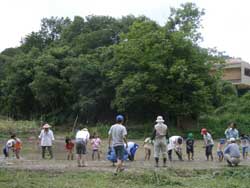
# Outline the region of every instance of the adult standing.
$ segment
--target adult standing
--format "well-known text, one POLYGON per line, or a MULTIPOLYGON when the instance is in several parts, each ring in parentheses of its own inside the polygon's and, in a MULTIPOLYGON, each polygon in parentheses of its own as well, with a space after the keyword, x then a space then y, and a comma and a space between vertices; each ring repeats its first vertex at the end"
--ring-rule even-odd
POLYGON ((125 127, 124 125, 123 127, 124 117, 121 115, 117 115, 116 118, 116 124, 112 125, 108 133, 109 135, 109 149, 111 146, 111 140, 112 142, 112 147, 114 148, 117 160, 117 165, 116 172, 115 174, 124 170, 123 166, 123 162, 124 150, 124 142, 127 149, 128 148, 127 139, 126 140, 127 131, 125 127))
POLYGON ((155 167, 159 167, 159 159, 160 153, 162 154, 163 158, 163 166, 166 167, 166 163, 167 157, 166 159, 167 151, 167 129, 168 129, 167 125, 164 124, 164 120, 162 116, 158 116, 156 120, 156 123, 158 124, 155 124, 154 129, 153 136, 152 134, 151 140, 154 140, 154 153, 155 163, 155 167))
POLYGON ((88 140, 89 142, 90 135, 87 128, 84 128, 80 130, 76 133, 75 141, 76 145, 77 162, 78 166, 79 167, 85 167, 87 166, 86 161, 87 146, 88 140))
POLYGON ((236 143, 236 139, 234 138, 230 138, 230 144, 228 144, 224 150, 224 157, 227 162, 229 166, 237 166, 239 164, 240 160, 240 152, 239 147, 236 143))
POLYGON ((43 129, 42 129, 40 134, 39 137, 40 143, 42 150, 42 158, 45 159, 45 155, 46 149, 48 150, 50 157, 51 160, 53 157, 52 145, 54 140, 55 140, 54 135, 52 130, 50 130, 50 126, 51 127, 49 124, 45 124, 44 126, 43 124, 43 129))
POLYGON ((232 122, 230 125, 231 128, 230 128, 228 132, 229 136, 229 141, 230 139, 230 138, 234 138, 235 140, 239 140, 239 132, 236 128, 236 123, 232 122))

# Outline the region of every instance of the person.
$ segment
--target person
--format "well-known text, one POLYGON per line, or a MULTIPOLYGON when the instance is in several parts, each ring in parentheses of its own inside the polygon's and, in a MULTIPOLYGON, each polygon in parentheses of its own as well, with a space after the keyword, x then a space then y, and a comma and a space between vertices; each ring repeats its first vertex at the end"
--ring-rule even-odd
POLYGON ((223 150, 225 143, 225 139, 220 139, 217 146, 217 151, 218 161, 221 162, 223 161, 224 157, 223 151, 224 149, 223 150))
POLYGON ((145 160, 150 160, 151 155, 152 141, 150 137, 148 137, 144 140, 143 147, 145 152, 145 156, 144 160, 147 161, 145 160))
POLYGON ((172 136, 169 138, 169 142, 167 146, 168 150, 168 157, 171 162, 172 160, 172 151, 174 150, 180 161, 183 161, 182 154, 182 148, 183 138, 180 136, 172 136))
POLYGON ((249 146, 249 139, 247 135, 243 134, 242 134, 241 138, 241 142, 242 152, 243 159, 246 159, 248 154, 249 146))
POLYGON ((87 128, 84 128, 80 130, 76 133, 75 141, 76 143, 76 147, 77 161, 78 167, 85 167, 87 166, 86 159, 87 150, 87 146, 90 136, 90 135, 87 128))
POLYGON ((16 140, 15 142, 15 136, 13 135, 10 136, 12 137, 8 140, 3 149, 3 153, 5 157, 5 158, 9 158, 10 154, 11 149, 14 153, 14 148, 16 140))
POLYGON ((239 132, 236 128, 236 123, 232 122, 230 125, 231 128, 228 130, 228 138, 226 139, 230 140, 230 138, 236 138, 234 139, 239 140, 239 132))
POLYGON ((69 159, 73 160, 74 156, 73 158, 74 143, 73 143, 71 138, 67 137, 66 136, 65 143, 65 148, 67 152, 67 160, 71 160, 69 159))
POLYGON ((127 150, 128 155, 128 159, 131 161, 134 161, 135 154, 137 150, 139 147, 139 145, 133 142, 128 142, 128 146, 126 150, 127 150))
POLYGON ((118 172, 120 172, 124 170, 123 165, 124 149, 124 142, 127 149, 128 147, 128 145, 126 137, 127 135, 127 131, 125 127, 124 125, 123 127, 124 117, 121 115, 117 115, 116 118, 116 123, 110 127, 108 134, 109 135, 108 144, 109 148, 111 148, 111 140, 112 142, 112 146, 114 149, 117 160, 117 167, 115 172, 115 176, 118 172))
POLYGON ((48 124, 44 124, 46 125, 43 125, 43 129, 42 129, 40 134, 39 137, 40 145, 42 149, 42 158, 45 159, 45 155, 46 149, 48 150, 50 157, 51 160, 53 157, 53 153, 52 149, 53 141, 55 140, 54 135, 52 130, 50 130, 50 127, 52 127, 48 124))
POLYGON ((95 156, 95 152, 97 155, 99 161, 100 159, 100 152, 101 140, 97 134, 95 133, 94 132, 93 137, 91 140, 92 150, 92 160, 94 160, 95 156))
POLYGON ((210 156, 212 161, 213 161, 213 155, 212 151, 214 144, 213 139, 210 133, 209 134, 205 128, 204 127, 201 131, 201 135, 203 135, 204 144, 205 146, 204 145, 205 149, 205 153, 207 160, 209 160, 209 156, 210 156))
POLYGON ((229 133, 231 126, 231 125, 230 123, 224 133, 227 140, 231 139, 230 138, 230 131, 229 133))
POLYGON ((22 143, 20 139, 21 138, 16 137, 15 133, 14 135, 13 135, 15 140, 14 151, 16 158, 16 159, 20 159, 20 152, 22 148, 22 143))
POLYGON ((188 135, 186 141, 186 152, 188 156, 188 160, 190 161, 191 160, 189 159, 194 160, 194 140, 193 135, 192 133, 188 133, 188 135))
POLYGON ((232 137, 231 139, 230 137, 230 142, 226 147, 224 150, 224 155, 225 159, 227 162, 229 166, 238 166, 238 165, 240 162, 240 152, 239 147, 236 143, 236 139, 232 137))
MULTIPOLYGON (((107 157, 106 156, 107 160, 108 160, 112 162, 112 165, 114 168, 115 164, 116 162, 117 164, 117 159, 114 148, 113 147, 109 147, 111 148, 108 148, 107 157)), ((123 158, 122 160, 125 161, 128 159, 128 155, 127 150, 125 145, 124 149, 124 153, 123 158)))
POLYGON ((166 167, 166 162, 167 158, 166 157, 167 153, 166 149, 167 145, 167 139, 168 135, 167 132, 168 128, 167 125, 164 124, 164 120, 162 116, 158 116, 156 120, 157 125, 156 123, 154 126, 154 130, 152 135, 151 140, 154 140, 154 153, 155 163, 155 167, 159 167, 159 160, 160 152, 161 152, 163 159, 163 167, 166 167))

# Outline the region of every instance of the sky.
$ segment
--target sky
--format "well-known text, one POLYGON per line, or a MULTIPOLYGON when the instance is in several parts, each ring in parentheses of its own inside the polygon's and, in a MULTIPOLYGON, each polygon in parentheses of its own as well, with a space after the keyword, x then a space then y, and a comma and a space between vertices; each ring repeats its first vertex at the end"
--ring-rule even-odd
POLYGON ((248 47, 250 43, 250 26, 249 22, 250 14, 249 8, 250 2, 246 0, 189 0, 191 1, 183 0, 0 0, 0 52, 7 48, 19 46, 21 39, 33 31, 38 31, 40 28, 41 18, 49 18, 53 16, 62 17, 68 17, 72 19, 77 15, 83 17, 90 15, 106 15, 118 18, 131 14, 136 15, 134 16, 144 15, 148 17, 162 25, 165 24, 170 13, 170 7, 178 8, 182 3, 189 2, 193 2, 200 8, 205 9, 205 14, 202 19, 202 27, 201 32, 204 40, 200 45, 206 48, 217 48, 217 50, 222 51, 227 55, 240 58, 250 63, 250 52, 248 47))

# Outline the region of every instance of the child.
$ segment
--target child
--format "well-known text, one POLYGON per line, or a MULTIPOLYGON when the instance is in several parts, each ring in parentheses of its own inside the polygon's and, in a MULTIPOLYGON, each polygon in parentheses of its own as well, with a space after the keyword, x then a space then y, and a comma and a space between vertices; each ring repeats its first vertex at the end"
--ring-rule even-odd
POLYGON ((95 153, 97 153, 98 159, 99 161, 100 159, 100 150, 101 140, 95 132, 93 135, 93 138, 91 139, 92 151, 92 159, 93 161, 95 157, 95 153))
POLYGON ((70 138, 66 137, 65 141, 66 143, 65 147, 67 152, 67 160, 71 160, 69 159, 73 160, 73 156, 74 144, 70 138))
POLYGON ((20 159, 20 152, 22 148, 22 143, 20 139, 15 136, 17 135, 13 135, 14 137, 15 143, 14 148, 14 152, 16 156, 16 159, 20 159))
POLYGON ((147 137, 144 141, 143 145, 145 152, 145 161, 148 160, 150 160, 151 152, 152 140, 149 138, 151 137, 147 137))
POLYGON ((223 152, 225 143, 225 139, 220 139, 218 144, 217 147, 217 154, 219 162, 222 162, 224 158, 224 156, 223 152))
POLYGON ((188 157, 189 162, 191 158, 192 161, 193 160, 194 160, 193 156, 194 158, 194 143, 193 134, 191 133, 189 133, 186 141, 186 150, 188 157), (191 157, 190 156, 191 153, 191 157))
POLYGON ((201 131, 201 135, 203 135, 203 138, 205 146, 203 147, 207 148, 205 150, 205 154, 208 162, 209 159, 209 155, 211 157, 211 161, 213 161, 213 156, 212 151, 214 144, 211 134, 207 132, 207 131, 204 127, 201 131))
POLYGON ((241 143, 242 151, 243 159, 246 159, 248 154, 249 142, 249 138, 244 134, 242 134, 241 139, 241 143))
POLYGON ((8 159, 9 155, 10 150, 14 151, 15 141, 15 135, 13 135, 12 134, 11 139, 9 139, 3 149, 3 152, 6 159, 7 157, 8 159))

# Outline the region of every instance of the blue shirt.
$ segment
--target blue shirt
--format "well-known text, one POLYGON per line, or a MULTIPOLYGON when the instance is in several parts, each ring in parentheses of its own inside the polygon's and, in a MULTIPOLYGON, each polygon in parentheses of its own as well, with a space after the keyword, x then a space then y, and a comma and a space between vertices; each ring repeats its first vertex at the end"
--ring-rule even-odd
POLYGON ((232 144, 228 144, 224 150, 224 154, 228 154, 232 157, 240 157, 240 153, 239 146, 235 143, 230 143, 232 144))

